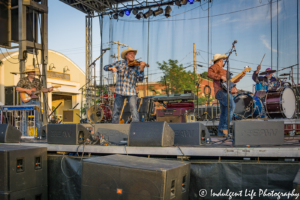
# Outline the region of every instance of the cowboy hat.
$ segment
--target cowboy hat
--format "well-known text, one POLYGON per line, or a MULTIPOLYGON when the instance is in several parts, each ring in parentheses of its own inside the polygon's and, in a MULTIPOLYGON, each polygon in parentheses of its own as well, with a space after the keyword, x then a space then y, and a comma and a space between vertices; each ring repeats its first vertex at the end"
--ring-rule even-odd
POLYGON ((134 52, 136 56, 137 50, 133 50, 130 46, 129 48, 122 51, 121 56, 122 59, 125 59, 125 55, 129 52, 134 52))
POLYGON ((214 58, 209 62, 211 63, 217 61, 221 59, 226 59, 227 57, 224 53, 223 55, 219 54, 216 54, 212 57, 214 58))
POLYGON ((22 72, 24 73, 35 72, 37 76, 39 73, 39 69, 34 67, 33 65, 28 65, 24 68, 26 69, 22 72))

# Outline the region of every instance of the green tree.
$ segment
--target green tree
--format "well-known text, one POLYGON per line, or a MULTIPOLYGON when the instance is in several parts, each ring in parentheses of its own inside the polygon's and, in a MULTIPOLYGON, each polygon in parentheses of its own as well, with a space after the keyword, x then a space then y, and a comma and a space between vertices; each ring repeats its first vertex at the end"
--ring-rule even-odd
POLYGON ((212 79, 207 77, 207 73, 209 72, 206 71, 202 73, 201 74, 201 78, 206 79, 212 81, 212 79))
POLYGON ((163 61, 162 63, 157 62, 159 69, 163 71, 164 73, 164 77, 161 77, 160 83, 164 85, 165 83, 165 78, 167 83, 169 92, 173 94, 179 94, 184 93, 184 90, 190 90, 194 93, 198 92, 197 91, 196 83, 197 79, 197 74, 193 72, 183 70, 185 69, 182 64, 179 65, 178 61, 169 59, 168 62, 163 61))

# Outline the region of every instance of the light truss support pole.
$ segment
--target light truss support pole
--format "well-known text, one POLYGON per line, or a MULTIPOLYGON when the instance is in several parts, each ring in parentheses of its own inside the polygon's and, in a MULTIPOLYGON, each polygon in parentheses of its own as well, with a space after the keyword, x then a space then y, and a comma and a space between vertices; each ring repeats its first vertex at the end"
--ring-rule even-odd
MULTIPOLYGON (((87 93, 86 91, 87 96, 86 101, 88 108, 91 106, 91 99, 92 91, 89 90, 92 83, 93 73, 92 67, 89 67, 92 62, 92 17, 89 15, 87 15, 86 18, 86 83, 87 93)), ((95 74, 94 75, 95 77, 95 74)), ((94 89, 95 91, 95 88, 94 89)))

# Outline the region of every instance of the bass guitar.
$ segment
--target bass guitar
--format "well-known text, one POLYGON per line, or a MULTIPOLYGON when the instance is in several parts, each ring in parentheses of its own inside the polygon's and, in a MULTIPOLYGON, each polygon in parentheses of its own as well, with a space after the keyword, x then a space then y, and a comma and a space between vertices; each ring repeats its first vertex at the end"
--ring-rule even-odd
MULTIPOLYGON (((25 92, 20 92, 20 96, 21 100, 25 103, 29 102, 32 99, 38 99, 38 96, 35 96, 40 93, 41 93, 43 89, 38 91, 37 92, 36 88, 33 88, 29 90, 33 91, 32 92, 32 94, 30 95, 25 92)), ((62 86, 52 86, 54 87, 50 87, 53 88, 58 88, 62 86)), ((45 89, 49 89, 51 88, 47 88, 45 89)))
MULTIPOLYGON (((234 86, 235 88, 236 84, 234 82, 241 77, 245 75, 244 74, 247 72, 250 72, 251 70, 252 69, 248 66, 246 66, 244 70, 242 70, 244 71, 240 73, 234 77, 229 80, 229 91, 231 91, 234 86)), ((221 88, 225 90, 226 91, 228 90, 227 86, 227 82, 220 79, 220 82, 221 88)))

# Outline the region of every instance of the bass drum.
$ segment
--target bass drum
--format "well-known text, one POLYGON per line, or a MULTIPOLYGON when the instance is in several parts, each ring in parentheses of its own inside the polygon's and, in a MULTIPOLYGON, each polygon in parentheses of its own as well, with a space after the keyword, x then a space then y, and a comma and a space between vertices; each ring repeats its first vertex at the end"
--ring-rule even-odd
POLYGON ((289 119, 294 117, 296 109, 296 98, 294 92, 291 88, 287 87, 282 90, 283 91, 275 92, 268 92, 266 96, 266 100, 265 102, 266 108, 266 112, 270 118, 287 118, 289 119))
POLYGON ((252 96, 247 93, 241 93, 234 97, 235 107, 234 113, 234 117, 237 119, 254 118, 264 118, 265 116, 264 112, 264 108, 263 104, 260 100, 259 98, 255 97, 252 96))
POLYGON ((98 123, 102 122, 109 121, 112 119, 112 112, 111 108, 107 105, 100 104, 102 105, 94 105, 89 108, 88 112, 88 116, 89 120, 93 123, 98 123))

